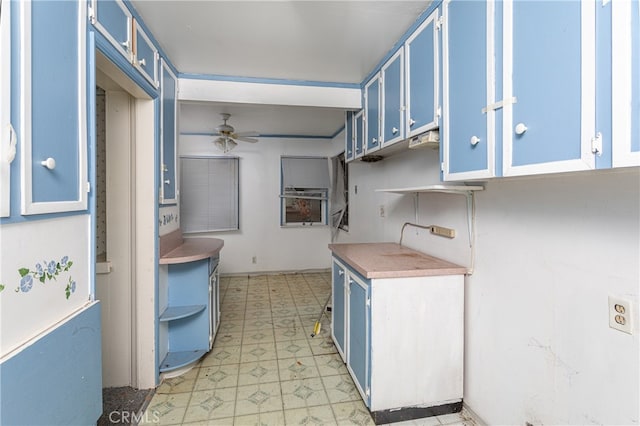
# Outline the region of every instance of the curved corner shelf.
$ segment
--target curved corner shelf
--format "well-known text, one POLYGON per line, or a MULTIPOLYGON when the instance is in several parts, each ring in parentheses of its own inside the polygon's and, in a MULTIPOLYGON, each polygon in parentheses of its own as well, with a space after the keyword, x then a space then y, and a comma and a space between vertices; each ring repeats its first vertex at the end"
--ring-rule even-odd
POLYGON ((159 371, 162 373, 172 371, 186 366, 196 361, 205 355, 208 352, 205 350, 192 350, 194 351, 189 351, 169 352, 160 365, 159 371))
POLYGON ((183 306, 167 307, 164 312, 160 315, 159 320, 161 322, 165 322, 189 317, 198 314, 206 308, 206 305, 193 305, 183 306))

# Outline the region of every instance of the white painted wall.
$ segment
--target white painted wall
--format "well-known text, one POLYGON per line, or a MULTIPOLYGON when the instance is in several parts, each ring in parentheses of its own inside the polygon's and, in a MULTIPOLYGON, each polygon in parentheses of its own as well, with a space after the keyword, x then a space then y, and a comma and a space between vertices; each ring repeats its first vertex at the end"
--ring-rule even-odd
MULTIPOLYGON (((330 231, 328 226, 280 228, 280 156, 288 155, 326 156, 331 146, 331 141, 319 139, 291 139, 261 138, 257 144, 241 143, 229 154, 240 157, 239 169, 240 177, 240 231, 218 232, 206 234, 194 234, 200 236, 207 235, 225 240, 221 255, 220 269, 222 274, 286 271, 329 268, 330 253, 327 246, 330 241, 330 231), (252 259, 256 255, 257 263, 253 264, 252 259)), ((209 136, 183 136, 179 140, 179 155, 223 155, 213 145, 209 136)))
MULTIPOLYGON (((638 294, 640 271, 640 171, 636 169, 588 172, 514 179, 495 179, 488 182, 485 191, 477 194, 477 232, 475 272, 466 278, 465 385, 464 400, 487 424, 638 424, 640 407, 638 294), (608 295, 620 296, 634 301, 636 332, 630 335, 608 328, 608 295)), ((403 221, 415 221, 413 196, 373 193, 372 189, 439 183, 437 151, 411 151, 372 164, 350 163, 350 232, 339 234, 339 242, 398 241, 403 221), (386 218, 379 218, 379 205, 385 205, 386 218)), ((406 245, 469 267, 471 251, 468 247, 465 198, 461 196, 444 194, 420 194, 418 224, 436 224, 456 228, 457 238, 449 240, 409 228, 404 232, 406 245)), ((333 144, 334 153, 342 150, 342 141, 337 137, 333 144)))

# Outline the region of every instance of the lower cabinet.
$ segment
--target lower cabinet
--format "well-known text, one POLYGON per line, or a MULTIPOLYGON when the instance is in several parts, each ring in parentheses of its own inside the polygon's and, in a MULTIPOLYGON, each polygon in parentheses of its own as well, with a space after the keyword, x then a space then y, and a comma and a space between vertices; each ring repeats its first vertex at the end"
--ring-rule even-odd
POLYGON ((384 278, 366 279, 343 260, 334 256, 332 264, 332 285, 333 295, 332 318, 332 337, 358 389, 376 424, 445 414, 460 411, 462 407, 463 387, 463 339, 464 275, 427 276, 403 278, 384 278))
POLYGON ((168 265, 167 277, 166 306, 159 318, 161 332, 160 343, 160 354, 162 358, 159 369, 160 374, 186 367, 206 354, 212 347, 220 319, 218 258, 214 257, 195 261, 168 265))

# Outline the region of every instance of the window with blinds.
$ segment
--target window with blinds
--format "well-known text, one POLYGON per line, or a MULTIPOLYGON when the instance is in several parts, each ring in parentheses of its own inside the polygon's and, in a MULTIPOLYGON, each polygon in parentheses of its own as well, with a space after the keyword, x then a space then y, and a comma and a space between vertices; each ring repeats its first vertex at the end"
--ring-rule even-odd
POLYGON ((191 157, 185 156, 180 158, 181 181, 180 214, 180 223, 183 233, 239 230, 239 157, 191 157))

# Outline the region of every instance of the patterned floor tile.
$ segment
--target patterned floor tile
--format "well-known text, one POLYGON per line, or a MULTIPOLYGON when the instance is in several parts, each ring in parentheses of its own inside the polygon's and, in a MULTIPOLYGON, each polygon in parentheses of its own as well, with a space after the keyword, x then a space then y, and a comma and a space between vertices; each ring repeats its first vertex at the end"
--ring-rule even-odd
POLYGON ((279 359, 278 362, 281 382, 306 378, 319 377, 319 373, 314 361, 313 357, 305 357, 301 358, 279 359))
POLYGON ((177 393, 190 392, 193 390, 195 382, 199 372, 199 368, 194 368, 179 376, 163 380, 160 386, 156 390, 156 394, 164 394, 177 393))
POLYGON ((349 374, 345 364, 339 354, 335 353, 336 354, 320 355, 314 356, 317 366, 321 376, 327 376, 344 375, 349 374))
POLYGON ((244 323, 244 328, 245 332, 249 330, 273 330, 273 320, 270 318, 254 318, 252 319, 246 319, 244 323))
POLYGON ((285 425, 285 420, 284 413, 281 411, 277 411, 273 412, 268 412, 236 417, 233 424, 235 426, 264 426, 285 425))
POLYGON ((224 365, 208 367, 202 367, 199 374, 194 387, 194 391, 209 390, 232 387, 236 387, 238 383, 239 364, 231 364, 227 365, 224 365))
POLYGON ((282 396, 285 411, 286 410, 311 406, 328 405, 329 401, 326 394, 322 380, 318 377, 313 378, 303 379, 298 380, 281 382, 282 396))
POLYGON ((237 388, 231 388, 193 392, 192 396, 187 409, 184 419, 185 422, 189 422, 218 419, 233 417, 234 413, 234 408, 237 388))
POLYGON ((144 419, 149 421, 153 424, 160 424, 164 425, 181 424, 184 418, 188 403, 191 397, 191 393, 187 393, 171 394, 155 394, 145 412, 144 419))
POLYGON ((264 328, 262 329, 250 330, 246 330, 243 335, 242 342, 243 345, 263 343, 273 343, 275 342, 273 330, 274 329, 264 328))
POLYGON ((322 378, 329 400, 332 404, 337 403, 351 401, 357 401, 361 400, 361 396, 358 391, 351 377, 347 374, 332 376, 323 376, 322 378))
POLYGON ((244 322, 243 318, 238 320, 221 320, 219 328, 219 332, 241 332, 243 329, 244 322))
POLYGON ((239 346, 242 342, 242 338, 243 334, 240 330, 238 331, 218 331, 218 332, 215 338, 215 344, 216 348, 226 346, 239 346))
POLYGON ((242 363, 251 362, 255 362, 265 360, 273 360, 277 358, 275 346, 273 343, 265 343, 263 344, 256 344, 244 345, 242 346, 241 361, 242 363))
POLYGON ((229 346, 217 348, 214 342, 214 347, 212 351, 204 357, 200 366, 201 368, 206 367, 218 365, 236 364, 240 363, 241 353, 241 346, 229 346))
POLYGON ((301 340, 307 338, 313 330, 313 326, 308 330, 301 327, 297 327, 293 328, 278 328, 274 329, 275 341, 277 342, 285 340, 301 340))
POLYGON ((278 382, 238 387, 236 403, 235 415, 239 416, 267 412, 278 411, 282 411, 283 409, 280 385, 278 382))
POLYGON ((330 405, 326 405, 324 406, 319 406, 307 407, 285 411, 285 415, 286 425, 317 426, 330 426, 337 425, 330 405))
POLYGON ((308 340, 313 354, 315 355, 319 355, 337 353, 337 350, 330 336, 323 337, 319 335, 311 339, 308 340))
POLYGON ((279 382, 279 372, 277 360, 264 360, 266 361, 252 362, 240 364, 240 369, 238 381, 238 386, 251 385, 273 382, 279 382))
POLYGON ((336 420, 339 425, 358 425, 356 426, 375 425, 367 409, 362 401, 357 401, 355 402, 346 402, 332 405, 333 410, 336 420))
POLYGON ((287 341, 288 340, 280 341, 276 342, 276 347, 277 355, 278 359, 293 358, 307 357, 312 356, 311 349, 306 339, 293 340, 287 341))

